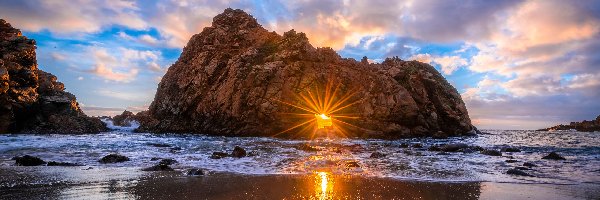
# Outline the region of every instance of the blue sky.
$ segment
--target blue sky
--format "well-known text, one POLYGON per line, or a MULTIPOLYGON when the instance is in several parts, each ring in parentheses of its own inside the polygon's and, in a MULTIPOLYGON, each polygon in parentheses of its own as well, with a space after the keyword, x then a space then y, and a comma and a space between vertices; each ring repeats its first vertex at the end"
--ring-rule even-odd
POLYGON ((210 1, 206 0, 188 1, 161 0, 155 1, 102 1, 80 0, 66 1, 9 0, 0 2, 0 18, 5 19, 38 44, 37 55, 39 67, 58 76, 69 92, 75 94, 87 115, 115 115, 125 109, 136 111, 145 110, 152 100, 159 81, 170 65, 175 62, 189 38, 211 24, 213 17, 229 7, 243 9, 255 17, 267 29, 281 34, 290 29, 306 33, 313 45, 319 47, 331 46, 343 57, 359 59, 366 55, 372 62, 379 62, 387 57, 396 56, 406 60, 417 60, 432 64, 458 89, 466 103, 473 123, 483 129, 535 129, 555 124, 594 118, 600 114, 600 44, 600 3, 596 1, 487 1, 483 0, 361 1, 350 0, 336 1, 298 0, 210 1))

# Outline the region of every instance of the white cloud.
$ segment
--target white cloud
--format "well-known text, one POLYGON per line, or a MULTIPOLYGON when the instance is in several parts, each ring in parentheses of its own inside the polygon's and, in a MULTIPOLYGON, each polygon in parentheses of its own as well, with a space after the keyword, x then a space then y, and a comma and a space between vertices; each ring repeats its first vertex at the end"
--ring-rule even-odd
POLYGON ((6 19, 15 26, 27 31, 38 31, 46 29, 56 33, 66 34, 80 32, 96 32, 100 31, 102 27, 113 24, 121 25, 136 29, 143 29, 148 27, 146 21, 142 19, 138 13, 139 9, 135 1, 105 1, 83 0, 57 1, 31 0, 7 0, 0 2, 0 18, 6 19))
POLYGON ((56 60, 61 61, 66 59, 65 55, 62 54, 57 52, 53 52, 49 55, 51 55, 52 59, 56 60))
POLYGON ((443 73, 447 75, 450 75, 460 67, 462 66, 466 66, 468 64, 467 60, 458 56, 433 56, 429 54, 425 53, 426 54, 420 54, 414 55, 408 59, 410 60, 414 60, 426 63, 434 63, 440 65, 441 68, 443 73))
POLYGON ((140 43, 151 46, 157 46, 166 42, 167 41, 160 40, 150 35, 146 34, 141 35, 137 37, 135 37, 124 32, 118 32, 117 36, 128 41, 131 41, 140 43))
POLYGON ((109 53, 109 49, 101 47, 92 46, 88 48, 86 54, 93 58, 94 63, 92 69, 87 71, 100 77, 106 80, 111 81, 127 83, 135 80, 140 71, 140 68, 144 67, 156 72, 161 72, 161 69, 157 62, 162 59, 161 53, 158 51, 139 50, 124 48, 118 48, 109 53))
POLYGON ((146 35, 141 35, 139 38, 139 40, 147 44, 152 45, 156 45, 158 42, 159 41, 155 38, 149 35, 145 34, 146 35))
POLYGON ((150 97, 154 95, 152 94, 145 93, 139 92, 128 92, 116 91, 108 89, 101 89, 99 90, 95 90, 94 92, 103 96, 124 100, 139 102, 143 102, 152 98, 150 97))

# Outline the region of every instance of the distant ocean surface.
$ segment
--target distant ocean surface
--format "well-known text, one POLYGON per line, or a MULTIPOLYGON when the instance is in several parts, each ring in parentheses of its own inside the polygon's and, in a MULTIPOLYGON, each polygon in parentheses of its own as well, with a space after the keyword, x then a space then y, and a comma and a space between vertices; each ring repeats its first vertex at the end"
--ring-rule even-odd
MULTIPOLYGON (((151 158, 171 158, 179 161, 172 166, 175 170, 184 171, 191 168, 203 168, 209 173, 225 172, 256 175, 286 174, 308 174, 320 171, 326 171, 335 174, 348 174, 371 177, 384 177, 408 180, 419 180, 448 182, 463 181, 476 181, 510 183, 542 183, 559 184, 600 183, 600 132, 580 132, 572 131, 544 132, 524 130, 483 130, 487 133, 473 137, 462 137, 443 139, 430 139, 426 138, 393 140, 331 138, 321 138, 314 140, 291 140, 263 137, 219 137, 194 134, 165 134, 133 133, 131 127, 114 127, 118 130, 97 134, 70 135, 48 134, 8 134, 0 135, 0 169, 13 167, 15 161, 10 159, 15 156, 30 155, 39 157, 47 161, 53 161, 77 163, 100 170, 109 170, 113 168, 139 169, 154 165, 157 161, 151 158), (487 156, 476 151, 470 152, 455 152, 443 153, 426 150, 429 146, 450 143, 464 143, 469 145, 498 150, 504 147, 517 147, 521 152, 502 152, 503 156, 487 156), (251 156, 242 158, 234 158, 210 159, 211 154, 217 151, 230 152, 236 145, 244 148, 251 156), (111 153, 118 153, 129 157, 131 161, 113 164, 99 164, 98 159, 111 153), (523 166, 523 162, 529 162, 538 166, 525 171, 535 177, 507 175, 506 171, 515 167, 523 166), (540 158, 555 150, 567 160, 545 160, 540 158), (387 155, 382 158, 369 158, 374 151, 387 155), (411 147, 418 142, 423 148, 411 147), (409 148, 403 148, 403 144, 409 144, 409 148), (517 160, 510 163, 506 160, 517 160)), ((0 187, 11 187, 9 182, 3 182, 0 187)))

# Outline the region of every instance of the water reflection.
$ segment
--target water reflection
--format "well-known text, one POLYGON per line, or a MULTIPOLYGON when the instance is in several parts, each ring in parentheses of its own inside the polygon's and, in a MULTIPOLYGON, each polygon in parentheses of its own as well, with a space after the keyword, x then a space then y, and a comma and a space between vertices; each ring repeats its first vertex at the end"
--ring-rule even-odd
POLYGON ((322 200, 329 199, 333 199, 334 187, 334 180, 330 172, 316 172, 315 181, 315 194, 316 199, 322 200))

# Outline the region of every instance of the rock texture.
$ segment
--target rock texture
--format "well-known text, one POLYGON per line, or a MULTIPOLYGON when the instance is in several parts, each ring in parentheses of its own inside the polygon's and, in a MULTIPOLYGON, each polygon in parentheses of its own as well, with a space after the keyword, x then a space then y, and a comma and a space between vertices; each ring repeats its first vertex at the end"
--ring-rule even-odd
POLYGON ((193 36, 186 46, 177 62, 171 66, 159 85, 155 98, 149 109, 149 114, 158 121, 152 125, 141 124, 145 130, 160 132, 190 132, 236 136, 249 135, 270 136, 274 135, 297 137, 301 129, 281 132, 304 121, 288 113, 314 114, 283 103, 306 105, 298 96, 308 92, 323 93, 328 84, 337 89, 334 101, 341 102, 345 96, 350 98, 345 102, 354 104, 335 113, 331 113, 337 125, 345 129, 344 134, 350 136, 379 137, 406 137, 429 136, 439 132, 449 136, 472 134, 476 129, 471 124, 465 105, 456 89, 446 81, 438 71, 430 65, 414 61, 404 61, 398 58, 389 58, 380 64, 369 64, 366 58, 359 62, 353 59, 341 58, 332 48, 314 48, 309 42, 305 34, 292 30, 280 35, 266 30, 251 16, 240 10, 226 9, 224 13, 217 15, 213 20, 212 26, 193 36), (335 118, 336 115, 352 115, 354 118, 335 118))
POLYGON ((571 122, 570 124, 566 125, 559 125, 548 128, 542 129, 537 130, 540 131, 546 131, 567 130, 571 130, 573 129, 579 131, 585 132, 589 132, 600 131, 600 115, 598 116, 597 116, 595 120, 593 120, 589 121, 585 120, 581 122, 571 122))
POLYGON ((135 114, 133 112, 125 110, 122 114, 117 115, 109 119, 112 119, 114 125, 119 126, 131 126, 134 121, 138 122, 139 124, 143 124, 146 126, 142 127, 140 127, 134 131, 139 132, 146 132, 150 131, 143 128, 148 127, 150 127, 154 126, 159 123, 156 119, 151 116, 150 117, 149 111, 142 111, 135 114))
POLYGON ((36 58, 36 42, 23 36, 19 30, 14 28, 4 20, 0 19, 0 133, 30 132, 37 133, 89 133, 102 131, 106 129, 105 125, 99 120, 88 117, 81 111, 74 95, 64 91, 64 85, 58 81, 56 76, 38 69, 36 58))

